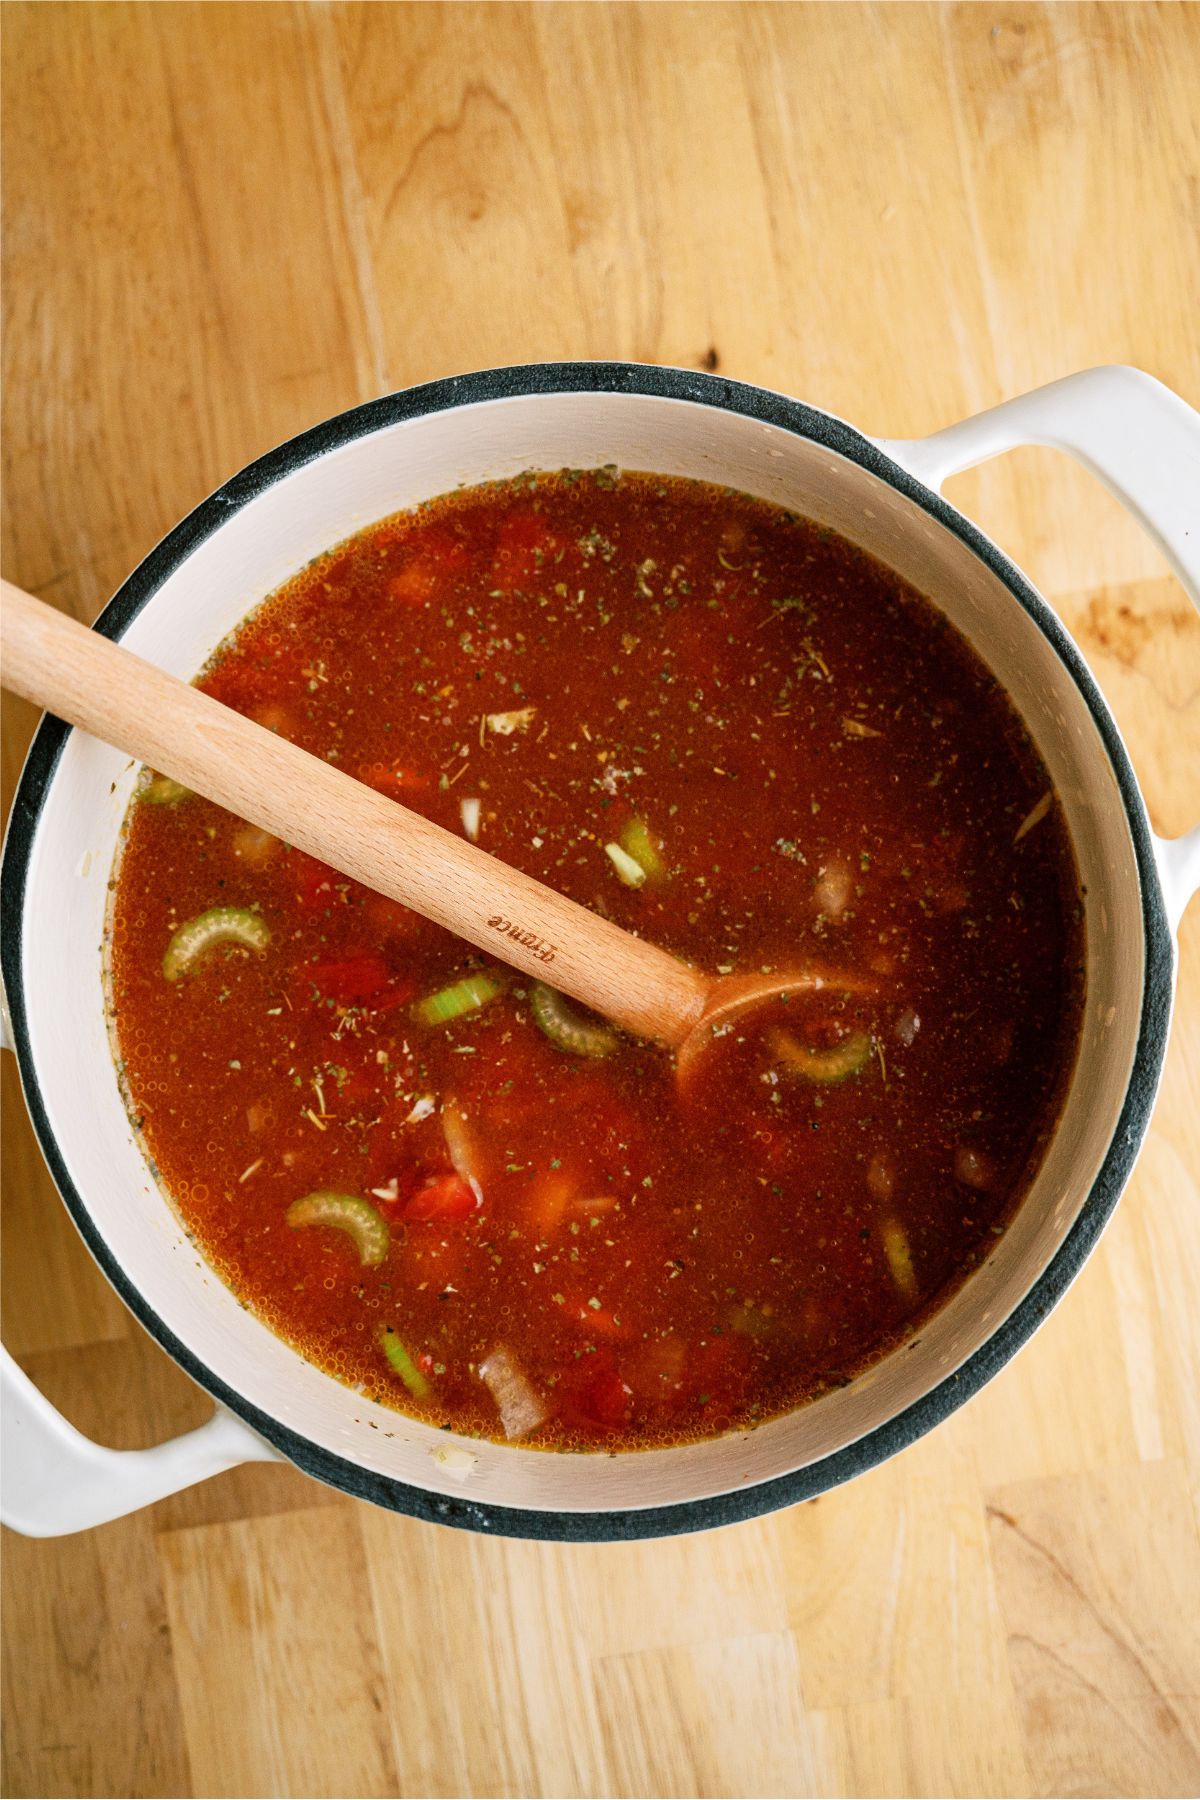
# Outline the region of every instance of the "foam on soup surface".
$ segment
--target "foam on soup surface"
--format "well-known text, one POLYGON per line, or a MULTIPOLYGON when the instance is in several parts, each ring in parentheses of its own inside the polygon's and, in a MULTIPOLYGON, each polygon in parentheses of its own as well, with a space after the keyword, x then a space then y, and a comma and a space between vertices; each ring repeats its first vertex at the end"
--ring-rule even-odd
POLYGON ((379 1400, 456 1430, 557 1449, 662 1445, 752 1425, 842 1383, 917 1327, 992 1246, 1026 1191, 1053 1129, 1079 1037, 1083 948, 1077 875, 1066 829, 1037 752, 989 673, 931 604, 847 542, 767 504, 696 482, 603 470, 536 475, 458 493, 373 527, 307 568, 244 623, 199 681, 217 698, 620 924, 711 970, 738 973, 810 963, 827 986, 735 1023, 681 1090, 670 1055, 623 1035, 416 915, 147 770, 132 807, 113 905, 112 998, 128 1101, 167 1190, 207 1259, 254 1311, 312 1360, 379 1400))

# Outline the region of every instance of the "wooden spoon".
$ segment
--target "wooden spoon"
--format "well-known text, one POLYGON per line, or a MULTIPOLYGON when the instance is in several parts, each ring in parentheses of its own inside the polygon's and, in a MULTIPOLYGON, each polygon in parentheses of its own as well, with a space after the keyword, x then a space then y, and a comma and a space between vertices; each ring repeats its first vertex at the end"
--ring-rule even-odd
POLYGON ((761 1003, 803 990, 869 991, 876 985, 867 978, 801 969, 754 976, 713 978, 602 918, 268 730, 4 581, 0 583, 4 686, 358 881, 404 904, 514 967, 581 1001, 627 1031, 675 1049, 682 1076, 719 1028, 761 1003))

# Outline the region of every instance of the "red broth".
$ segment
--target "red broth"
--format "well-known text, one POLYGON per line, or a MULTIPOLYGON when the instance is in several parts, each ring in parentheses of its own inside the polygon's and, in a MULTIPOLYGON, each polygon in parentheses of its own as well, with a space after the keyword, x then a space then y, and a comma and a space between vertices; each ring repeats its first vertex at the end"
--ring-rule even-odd
POLYGON ((312 1360, 375 1399, 454 1430, 558 1449, 648 1447, 750 1426, 847 1380, 918 1327, 990 1250, 1026 1192, 1055 1124, 1080 1032, 1083 943, 1079 884, 1066 828, 1042 763, 1005 694, 931 604, 846 541, 764 503, 698 483, 604 470, 538 475, 458 493, 373 527, 308 567, 245 622, 200 678, 207 692, 617 922, 710 969, 740 972, 810 961, 831 984, 730 1029, 681 1093, 669 1055, 607 1030, 432 924, 149 772, 131 809, 112 914, 112 998, 125 1088, 150 1156, 197 1246, 248 1307, 312 1360))

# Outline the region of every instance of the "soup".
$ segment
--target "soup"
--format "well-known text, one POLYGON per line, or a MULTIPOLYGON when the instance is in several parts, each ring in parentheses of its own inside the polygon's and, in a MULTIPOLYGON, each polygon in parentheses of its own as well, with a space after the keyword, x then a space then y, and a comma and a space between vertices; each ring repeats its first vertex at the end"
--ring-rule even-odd
POLYGON ((251 1310, 312 1361, 374 1399, 454 1431, 558 1450, 661 1446, 752 1426, 841 1384, 911 1335, 994 1245, 1029 1187, 1057 1118, 1079 1037, 1083 978, 1082 907, 1069 836, 1036 750, 988 671, 929 602, 848 542, 764 502, 695 482, 606 469, 540 474, 459 492, 372 527, 302 571, 224 643, 199 681, 216 698, 618 923, 710 971, 814 967, 827 984, 723 1028, 683 1083, 668 1053, 622 1034, 443 930, 148 770, 130 809, 111 914, 111 1001, 124 1090, 149 1155, 198 1249, 251 1310))

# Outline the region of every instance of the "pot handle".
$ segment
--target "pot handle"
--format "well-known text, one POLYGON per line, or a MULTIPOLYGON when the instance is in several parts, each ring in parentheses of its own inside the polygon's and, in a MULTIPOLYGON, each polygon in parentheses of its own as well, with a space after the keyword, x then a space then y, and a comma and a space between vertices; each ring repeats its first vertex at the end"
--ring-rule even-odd
MULTIPOLYGON (((209 1420, 197 1429, 146 1450, 118 1451, 97 1444, 76 1430, 45 1398, 5 1348, 0 1345, 0 1522, 32 1538, 58 1536, 102 1525, 244 1462, 286 1460, 232 1413, 218 1404, 209 1420)), ((7 1006, 0 989, 0 1048, 13 1049, 7 1006)))
POLYGON ((1200 608, 1200 416, 1175 393, 1153 377, 1131 366, 1109 365, 1083 371, 1021 395, 926 437, 918 440, 878 440, 883 450, 935 491, 950 476, 1021 445, 1039 445, 1065 450, 1101 481, 1143 525, 1175 569, 1194 603, 1200 608))
MULTIPOLYGON (((1021 445, 1041 445, 1066 451, 1094 475, 1125 505, 1162 550, 1193 602, 1200 609, 1200 416, 1168 387, 1139 369, 1123 365, 1107 365, 1080 372, 1021 395, 919 440, 877 440, 881 449, 935 491, 952 475, 1021 445)), ((1172 841, 1154 836, 1155 856, 1173 933, 1187 904, 1200 886, 1200 831, 1200 827, 1172 841)))
POLYGON ((0 1518, 8 1527, 30 1537, 60 1536, 104 1524, 233 1467, 249 1461, 283 1460, 274 1449, 221 1405, 203 1426, 143 1451, 118 1451, 98 1445, 71 1426, 38 1390, 6 1350, 0 1347, 0 1453, 3 1459, 0 1483, 0 1518))

